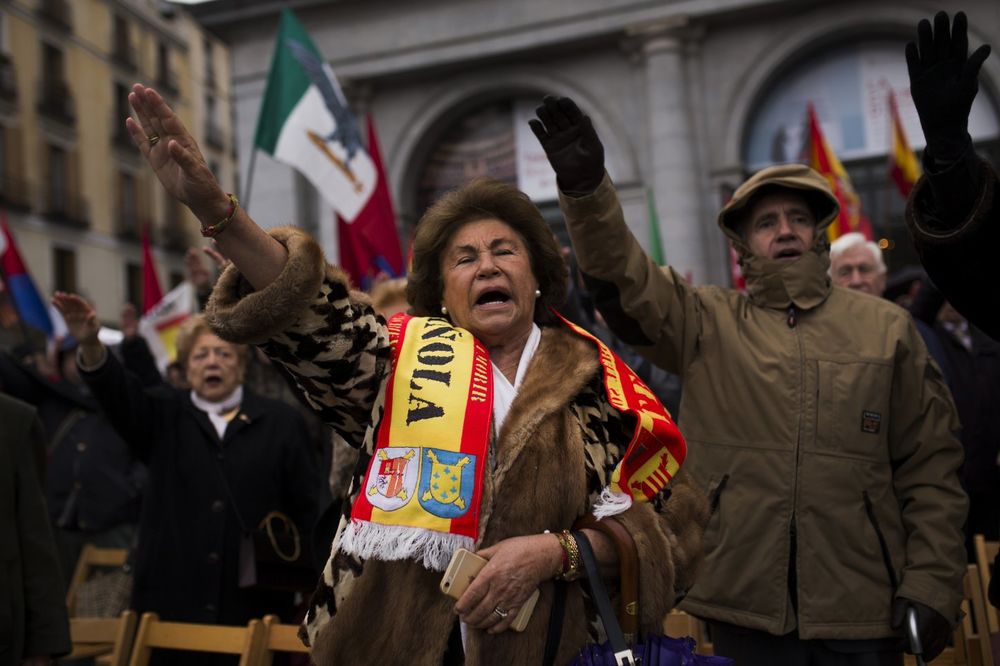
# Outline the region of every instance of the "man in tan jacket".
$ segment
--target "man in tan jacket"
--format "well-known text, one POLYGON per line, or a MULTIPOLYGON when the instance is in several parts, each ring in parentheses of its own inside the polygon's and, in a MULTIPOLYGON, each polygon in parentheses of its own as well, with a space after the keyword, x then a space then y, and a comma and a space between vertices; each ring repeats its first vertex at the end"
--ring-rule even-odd
POLYGON ((914 608, 926 658, 939 654, 958 616, 965 559, 961 530, 968 504, 956 477, 963 453, 952 432, 958 425, 949 393, 906 311, 877 297, 830 285, 825 230, 840 210, 823 177, 803 165, 765 168, 739 187, 718 218, 720 226, 739 253, 748 292, 712 286, 691 287, 672 268, 660 268, 649 259, 626 227, 615 190, 603 167, 603 148, 589 121, 570 99, 546 99, 532 125, 556 172, 561 192, 560 202, 588 288, 613 331, 660 366, 683 377, 680 425, 690 447, 686 465, 708 491, 714 513, 705 532, 706 564, 681 607, 710 621, 717 653, 734 658, 740 666, 784 664, 901 664, 906 609, 914 608))

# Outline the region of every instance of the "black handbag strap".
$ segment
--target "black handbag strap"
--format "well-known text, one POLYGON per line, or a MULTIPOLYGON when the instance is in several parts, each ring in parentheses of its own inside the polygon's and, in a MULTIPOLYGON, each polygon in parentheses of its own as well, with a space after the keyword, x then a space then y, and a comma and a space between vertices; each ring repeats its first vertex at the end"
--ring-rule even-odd
POLYGON ((584 565, 591 593, 591 597, 597 608, 614 654, 615 663, 622 666, 629 665, 635 665, 635 658, 626 642, 616 614, 604 585, 590 541, 582 531, 575 531, 571 534, 576 541, 581 559, 584 565))
POLYGON ((557 579, 554 583, 554 592, 543 659, 543 666, 553 666, 557 655, 561 639, 565 610, 568 583, 557 579))
POLYGON ((216 469, 233 509, 236 518, 243 534, 249 533, 245 522, 242 517, 232 492, 226 475, 221 463, 221 457, 224 455, 220 446, 218 451, 211 451, 210 456, 215 464, 216 469))

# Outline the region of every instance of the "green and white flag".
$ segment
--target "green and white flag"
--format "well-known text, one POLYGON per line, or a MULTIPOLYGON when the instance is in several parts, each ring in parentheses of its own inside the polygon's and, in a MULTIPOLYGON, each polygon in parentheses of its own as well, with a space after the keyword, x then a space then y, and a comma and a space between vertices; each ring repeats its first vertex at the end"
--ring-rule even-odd
POLYGON ((362 140, 358 127, 333 72, 291 11, 286 8, 282 13, 277 40, 255 135, 255 146, 300 171, 316 188, 345 221, 353 221, 371 196, 377 180, 377 173, 362 140))

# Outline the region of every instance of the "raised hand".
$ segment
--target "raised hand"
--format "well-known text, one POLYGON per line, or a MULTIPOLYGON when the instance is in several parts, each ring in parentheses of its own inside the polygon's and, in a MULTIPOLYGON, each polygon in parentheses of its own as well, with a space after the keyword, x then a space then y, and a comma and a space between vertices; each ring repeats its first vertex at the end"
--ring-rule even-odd
POLYGON ((52 302, 62 315, 65 321, 70 334, 77 340, 81 347, 100 345, 98 336, 101 326, 98 320, 96 312, 90 304, 78 295, 64 292, 56 292, 53 297, 52 302))
POLYGON ((220 273, 226 269, 232 262, 218 249, 218 244, 213 241, 213 245, 203 248, 204 254, 210 258, 215 264, 217 271, 220 273))
POLYGON ((201 153, 195 140, 186 129, 180 119, 155 90, 136 83, 128 97, 137 119, 130 118, 125 119, 126 127, 133 141, 150 165, 169 194, 188 207, 205 224, 213 224, 226 216, 230 203, 226 194, 222 189, 201 153))
POLYGON ((920 21, 917 28, 917 43, 909 42, 905 50, 913 99, 927 143, 928 151, 932 157, 951 161, 961 156, 969 141, 967 129, 969 115, 973 101, 978 91, 978 76, 980 68, 990 52, 990 45, 982 45, 970 56, 968 50, 967 19, 963 12, 956 13, 950 29, 948 15, 941 10, 934 16, 934 28, 926 18, 920 21))
POLYGON ((570 194, 588 194, 594 191, 603 179, 604 171, 604 150, 589 117, 583 114, 571 98, 546 96, 541 106, 536 108, 537 119, 530 119, 529 125, 545 151, 546 155, 556 174, 560 190, 570 194))
POLYGON ((122 309, 120 317, 120 329, 125 339, 135 337, 138 333, 139 319, 136 307, 130 303, 126 303, 122 309))

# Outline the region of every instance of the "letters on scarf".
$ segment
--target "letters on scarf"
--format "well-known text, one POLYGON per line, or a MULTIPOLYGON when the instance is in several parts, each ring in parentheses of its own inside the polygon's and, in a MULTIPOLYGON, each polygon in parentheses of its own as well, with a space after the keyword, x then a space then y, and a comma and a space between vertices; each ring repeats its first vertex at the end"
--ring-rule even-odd
MULTIPOLYGON (((493 394, 492 369, 486 349, 471 333, 441 318, 424 318, 398 314, 388 324, 394 366, 387 383, 383 416, 364 484, 352 508, 351 519, 340 540, 339 549, 363 558, 387 560, 416 559, 429 569, 443 571, 457 547, 473 549, 478 536, 483 480, 489 444, 493 394)), ((597 344, 608 401, 619 412, 635 418, 635 429, 631 440, 593 512, 598 518, 623 512, 635 501, 648 501, 668 483, 685 458, 686 444, 664 408, 630 368, 599 340, 560 317, 571 330, 597 344)))
POLYGON ((598 348, 600 360, 604 373, 604 386, 609 403, 618 411, 635 419, 634 432, 624 455, 614 469, 609 486, 603 490, 600 498, 593 508, 593 513, 598 519, 623 512, 635 501, 648 501, 664 487, 677 472, 686 455, 686 442, 664 406, 628 365, 617 356, 605 343, 552 310, 553 314, 575 333, 594 342, 598 348))
POLYGON ((362 489, 352 508, 352 519, 341 541, 341 549, 361 556, 387 560, 417 558, 429 569, 443 570, 457 547, 474 548, 478 532, 483 473, 487 456, 492 412, 492 371, 486 349, 472 334, 442 318, 418 318, 399 313, 387 324, 393 353, 393 369, 387 385, 383 419, 377 435, 376 446, 362 489))

